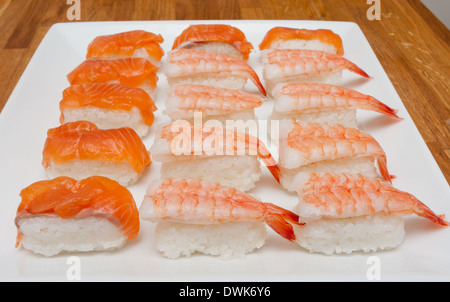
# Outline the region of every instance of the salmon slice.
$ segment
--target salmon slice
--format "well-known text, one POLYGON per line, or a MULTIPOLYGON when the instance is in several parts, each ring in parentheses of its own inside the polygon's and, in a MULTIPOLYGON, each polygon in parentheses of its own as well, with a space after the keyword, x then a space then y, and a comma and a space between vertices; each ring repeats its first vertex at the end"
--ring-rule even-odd
POLYGON ((248 60, 250 52, 253 48, 252 44, 248 42, 244 33, 237 28, 229 25, 219 24, 201 24, 197 25, 192 25, 187 28, 175 39, 172 50, 183 47, 187 44, 193 43, 212 42, 224 42, 232 44, 241 54, 244 61, 248 60))
POLYGON ((83 160, 99 160, 117 162, 127 161, 137 173, 141 173, 151 162, 149 152, 136 132, 130 128, 123 128, 102 130, 97 128, 95 124, 85 121, 78 121, 64 124, 56 128, 49 129, 47 133, 47 138, 44 145, 42 165, 47 169, 52 163, 59 164, 63 164, 74 159, 83 160))
MULTIPOLYGON (((123 235, 132 240, 137 236, 140 226, 138 210, 133 197, 129 190, 115 181, 105 177, 95 176, 78 181, 68 177, 62 176, 51 180, 38 181, 23 189, 20 194, 21 198, 21 202, 18 207, 15 222, 18 226, 18 221, 25 217, 44 214, 58 216, 64 219, 73 218, 84 218, 90 216, 98 216, 107 218, 112 222, 120 225, 123 235)), ((18 232, 16 247, 20 245, 22 234, 18 232)))
POLYGON ((149 62, 149 61, 142 58, 123 58, 125 59, 109 60, 98 60, 90 59, 83 62, 67 75, 67 79, 71 85, 87 83, 104 83, 117 82, 126 86, 137 88, 143 85, 147 85, 154 89, 156 86, 158 79, 157 72, 159 68, 149 62))
POLYGON ((159 62, 164 54, 163 48, 159 44, 165 41, 160 34, 157 35, 153 33, 141 30, 134 30, 136 31, 131 31, 97 37, 89 44, 86 59, 95 58, 103 59, 101 58, 122 57, 130 57, 137 54, 134 52, 139 49, 144 49, 148 55, 154 59, 154 60, 159 62))
POLYGON ((285 41, 293 39, 306 40, 310 41, 315 40, 319 41, 323 43, 332 45, 336 50, 336 54, 342 56, 344 55, 344 51, 343 44, 341 37, 332 31, 327 29, 307 30, 309 29, 300 29, 284 27, 275 27, 268 31, 259 46, 260 50, 271 48, 271 45, 275 42, 281 40, 285 41))
POLYGON ((83 83, 85 84, 72 85, 64 90, 62 99, 59 104, 61 112, 60 122, 65 124, 64 111, 67 109, 71 109, 90 106, 112 110, 120 110, 131 111, 133 107, 139 109, 145 124, 149 126, 153 125, 154 117, 153 112, 158 110, 151 97, 142 89, 129 87, 115 83, 83 83))

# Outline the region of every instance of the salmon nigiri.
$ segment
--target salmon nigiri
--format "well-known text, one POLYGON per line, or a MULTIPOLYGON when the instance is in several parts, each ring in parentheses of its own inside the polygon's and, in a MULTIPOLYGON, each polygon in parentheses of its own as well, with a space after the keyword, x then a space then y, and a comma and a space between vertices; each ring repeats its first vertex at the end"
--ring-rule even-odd
POLYGON ((72 85, 87 83, 119 83, 126 86, 134 88, 141 88, 153 97, 157 85, 158 77, 156 73, 158 68, 143 58, 123 58, 125 59, 109 60, 100 60, 90 59, 83 62, 67 75, 68 82, 72 85))
POLYGON ((271 49, 305 49, 325 51, 342 56, 344 53, 343 43, 340 36, 332 31, 327 29, 320 29, 314 30, 283 27, 274 27, 267 32, 259 47, 260 50, 271 49))
POLYGON ((62 176, 51 180, 45 180, 36 182, 23 189, 20 194, 21 202, 18 207, 15 222, 18 232, 16 243, 16 247, 21 247, 46 256, 52 256, 62 252, 83 252, 112 250, 122 247, 129 240, 135 239, 138 234, 140 227, 138 210, 132 195, 129 190, 115 181, 105 177, 95 176, 84 179, 78 181, 69 177, 62 176))
POLYGON ((43 151, 43 159, 42 163, 47 172, 50 177, 65 176, 69 176, 76 179, 80 179, 91 176, 98 175, 108 177, 117 181, 123 185, 130 185, 137 181, 137 180, 144 170, 151 162, 149 152, 136 132, 130 128, 122 128, 102 130, 97 128, 93 123, 85 121, 79 121, 64 124, 56 128, 49 129, 47 135, 43 151))
POLYGON ((129 57, 139 57, 147 59, 155 66, 159 66, 161 59, 164 54, 164 51, 160 44, 165 41, 161 35, 141 30, 135 30, 133 31, 123 32, 115 34, 100 36, 97 37, 89 44, 86 57, 88 59, 94 58, 101 59, 115 59, 129 57))
POLYGON ((151 97, 142 89, 129 87, 121 84, 113 83, 85 83, 83 84, 72 85, 64 90, 62 99, 59 104, 61 113, 60 120, 61 123, 71 122, 81 120, 86 120, 95 123, 100 129, 107 129, 125 127, 129 127, 133 129, 142 137, 148 134, 149 129, 154 121, 154 116, 153 112, 157 109, 151 97))
POLYGON ((187 28, 175 39, 172 50, 180 48, 190 48, 201 49, 213 52, 218 52, 228 54, 237 58, 247 61, 250 53, 253 48, 252 44, 248 42, 244 33, 239 29, 230 25, 218 24, 200 24, 198 25, 192 25, 187 28))

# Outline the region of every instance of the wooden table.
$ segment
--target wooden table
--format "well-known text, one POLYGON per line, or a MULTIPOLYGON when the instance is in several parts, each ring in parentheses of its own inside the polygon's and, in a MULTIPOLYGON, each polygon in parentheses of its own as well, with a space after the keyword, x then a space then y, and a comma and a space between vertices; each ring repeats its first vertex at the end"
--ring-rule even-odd
MULTIPOLYGON (((375 4, 364 0, 176 0, 79 0, 81 7, 81 21, 157 20, 222 19, 284 19, 346 21, 356 22, 363 31, 444 174, 450 183, 450 59, 450 31, 418 0, 371 0, 381 2, 381 20, 368 20, 367 11, 375 4)), ((67 10, 72 6, 65 0, 0 0, 0 110, 3 108, 16 84, 40 42, 52 24, 58 22, 78 22, 67 20, 67 10)))

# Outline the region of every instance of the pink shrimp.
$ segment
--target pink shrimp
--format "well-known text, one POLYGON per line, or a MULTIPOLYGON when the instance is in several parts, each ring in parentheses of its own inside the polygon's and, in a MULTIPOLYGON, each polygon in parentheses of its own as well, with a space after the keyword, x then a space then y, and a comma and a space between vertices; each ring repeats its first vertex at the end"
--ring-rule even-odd
POLYGON ((191 112, 198 111, 213 115, 224 114, 232 112, 253 109, 262 105, 262 97, 258 95, 231 89, 219 88, 210 86, 186 84, 184 85, 177 85, 170 94, 166 102, 166 112, 169 116, 179 111, 184 112, 191 112))
POLYGON ((232 155, 257 155, 265 164, 278 183, 280 174, 278 164, 262 141, 256 137, 246 133, 220 127, 214 127, 210 128, 202 124, 189 123, 186 121, 175 121, 173 123, 163 126, 159 132, 156 139, 163 139, 170 142, 170 150, 171 154, 195 155, 221 154, 232 155), (185 150, 185 146, 189 146, 189 150, 185 150), (189 144, 186 144, 185 140, 189 140, 189 144), (196 150, 200 147, 201 150, 196 150))
POLYGON ((295 49, 276 49, 264 52, 261 58, 264 67, 263 72, 264 80, 269 92, 271 93, 276 84, 291 82, 314 82, 334 84, 339 83, 343 70, 348 70, 366 78, 371 78, 368 74, 355 64, 345 58, 338 55, 327 52, 315 50, 295 49))
POLYGON ((234 76, 245 79, 250 79, 265 97, 267 94, 256 72, 244 61, 222 53, 214 53, 201 50, 189 49, 180 49, 175 51, 171 52, 165 73, 169 80, 172 78, 183 77, 189 77, 197 75, 206 76, 218 76, 222 77, 227 76, 234 76))
POLYGON ((389 215, 404 215, 415 214, 426 218, 442 226, 449 226, 449 222, 444 220, 444 215, 437 215, 428 207, 411 194, 397 189, 387 182, 377 178, 371 178, 356 174, 312 173, 309 180, 299 192, 299 209, 303 213, 307 213, 308 218, 344 218, 382 213, 389 215))
POLYGON ((314 73, 325 72, 335 70, 342 70, 347 69, 361 76, 368 78, 370 77, 368 74, 355 64, 341 56, 326 52, 316 50, 294 49, 276 49, 266 53, 266 55, 262 57, 263 64, 269 64, 287 72, 294 73, 314 73))
POLYGON ((334 85, 311 83, 291 83, 287 84, 281 84, 274 89, 274 96, 277 101, 276 105, 277 111, 284 112, 297 112, 335 109, 341 107, 345 108, 371 110, 377 112, 399 119, 402 119, 396 114, 397 110, 393 109, 371 96, 363 94, 354 90, 334 85))
POLYGON ((267 223, 272 229, 283 237, 291 241, 295 241, 295 236, 292 225, 304 225, 298 222, 298 215, 271 203, 264 203, 252 196, 233 188, 202 180, 188 180, 184 179, 176 180, 168 178, 162 180, 158 180, 150 184, 140 208, 141 218, 149 221, 170 220, 176 222, 198 224, 212 224, 235 221, 259 221, 267 223))
POLYGON ((372 156, 377 159, 378 167, 383 178, 390 182, 391 178, 387 168, 387 162, 386 155, 379 143, 370 135, 356 128, 345 127, 341 125, 332 125, 325 123, 310 123, 302 124, 294 120, 285 122, 289 124, 289 132, 283 135, 280 139, 280 164, 285 166, 288 161, 290 165, 301 166, 324 160, 332 160, 347 157, 353 157, 372 156), (285 158, 286 151, 295 153, 295 157, 285 158))

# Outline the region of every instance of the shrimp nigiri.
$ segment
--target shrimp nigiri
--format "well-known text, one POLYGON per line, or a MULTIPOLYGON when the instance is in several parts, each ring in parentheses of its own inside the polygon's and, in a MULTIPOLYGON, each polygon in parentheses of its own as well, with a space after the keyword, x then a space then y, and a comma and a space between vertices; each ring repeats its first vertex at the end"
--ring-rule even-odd
POLYGON ((314 30, 283 27, 274 27, 267 32, 259 46, 259 50, 272 49, 305 49, 325 51, 342 56, 344 53, 343 41, 339 35, 328 29, 320 29, 314 30))
POLYGON ((60 120, 61 123, 72 122, 82 120, 86 120, 95 123, 100 129, 111 129, 125 127, 129 127, 133 129, 142 137, 147 135, 151 126, 154 121, 154 116, 153 112, 157 110, 156 106, 153 100, 143 89, 130 87, 116 83, 86 83, 68 86, 63 92, 63 97, 59 104, 61 113, 60 120))
POLYGON ((149 60, 154 66, 159 66, 161 59, 164 55, 164 51, 160 44, 165 41, 160 34, 157 35, 153 33, 141 30, 135 30, 133 31, 123 32, 115 34, 100 36, 97 37, 89 44, 87 52, 86 59, 90 59, 94 58, 99 59, 118 59, 128 57, 140 57, 149 60))
POLYGON ((449 222, 444 220, 444 215, 437 215, 428 207, 414 196, 408 193, 395 188, 388 182, 377 178, 366 177, 360 174, 318 173, 312 173, 308 181, 298 190, 299 202, 295 211, 300 217, 300 221, 306 222, 305 227, 296 231, 297 242, 302 246, 312 251, 328 253, 348 253, 359 250, 370 251, 381 249, 393 248, 402 242, 404 235, 404 224, 402 216, 413 214, 426 218, 440 226, 449 226, 449 222))
POLYGON ((64 124, 58 127, 54 128, 48 130, 47 138, 44 145, 42 164, 50 177, 67 176, 78 179, 96 175, 100 175, 114 179, 123 185, 130 185, 135 183, 146 167, 151 164, 150 155, 142 141, 135 131, 130 128, 121 128, 104 130, 98 129, 96 125, 87 121, 79 121, 64 124))
POLYGON ((374 163, 376 159, 379 172, 386 181, 391 182, 391 176, 388 171, 386 155, 380 144, 369 134, 359 129, 323 123, 301 123, 294 120, 281 120, 280 125, 279 150, 280 182, 288 191, 296 191, 311 172, 334 172, 361 173, 367 176, 376 177, 379 176, 374 163))
POLYGON ((62 176, 49 180, 38 181, 23 189, 20 194, 21 202, 18 207, 15 222, 18 231, 16 247, 21 246, 26 249, 47 256, 52 256, 61 252, 77 252, 100 251, 117 249, 125 244, 127 239, 132 240, 136 238, 140 229, 139 213, 132 195, 130 191, 115 181, 105 177, 95 176, 77 181, 69 177, 62 176))
POLYGON ((340 82, 343 70, 348 70, 366 78, 371 78, 367 73, 355 64, 344 57, 326 52, 314 50, 291 49, 273 50, 268 50, 263 53, 261 59, 264 67, 263 72, 264 79, 269 92, 279 83, 302 82, 313 82, 331 84, 336 84, 340 82))
POLYGON ((250 53, 253 48, 252 44, 248 42, 243 32, 239 29, 230 25, 220 24, 200 24, 196 25, 191 25, 182 32, 175 40, 172 49, 187 48, 200 49, 212 52, 218 52, 227 54, 243 60, 247 61, 250 53))
POLYGON ((234 187, 242 191, 247 191, 255 187, 256 183, 261 177, 260 158, 278 181, 279 172, 277 163, 263 142, 256 137, 248 133, 213 125, 193 123, 179 120, 163 126, 159 129, 153 145, 150 150, 153 160, 161 163, 161 175, 165 178, 193 178, 202 179, 234 187))
POLYGON ((198 251, 206 254, 219 255, 223 257, 242 256, 263 245, 266 235, 264 223, 268 225, 278 234, 291 241, 295 241, 293 225, 301 225, 296 214, 271 203, 265 203, 252 196, 239 191, 234 188, 202 180, 165 178, 167 179, 153 181, 149 186, 139 210, 141 219, 159 223, 156 230, 156 241, 158 249, 167 257, 175 258, 181 255, 189 256, 194 252, 198 251))
POLYGON ((194 122, 194 113, 198 112, 202 113, 203 120, 212 119, 221 121, 224 125, 227 120, 241 120, 243 121, 256 119, 254 110, 262 105, 263 101, 262 97, 259 95, 231 89, 220 88, 202 85, 185 84, 183 85, 176 85, 170 93, 166 103, 166 110, 163 112, 168 115, 172 120, 182 119, 194 122))
POLYGON ((193 84, 208 85, 223 88, 242 90, 249 79, 253 82, 262 94, 266 97, 266 91, 259 78, 256 72, 244 61, 222 53, 213 53, 202 50, 188 49, 179 49, 170 53, 166 67, 165 72, 170 85, 177 84, 185 84, 189 83, 193 84))
POLYGON ((398 119, 397 110, 393 109, 371 96, 363 94, 354 90, 334 85, 311 83, 290 83, 288 84, 278 84, 273 91, 275 102, 273 110, 272 119, 279 119, 295 117, 297 121, 306 122, 316 122, 338 124, 349 127, 357 127, 356 110, 359 109, 374 111, 398 119))
POLYGON ((123 58, 125 59, 109 60, 96 60, 92 59, 86 60, 79 65, 71 72, 67 76, 68 81, 72 85, 87 83, 119 83, 126 86, 136 88, 141 88, 147 92, 150 96, 153 96, 158 80, 157 72, 158 68, 143 58, 123 58))

